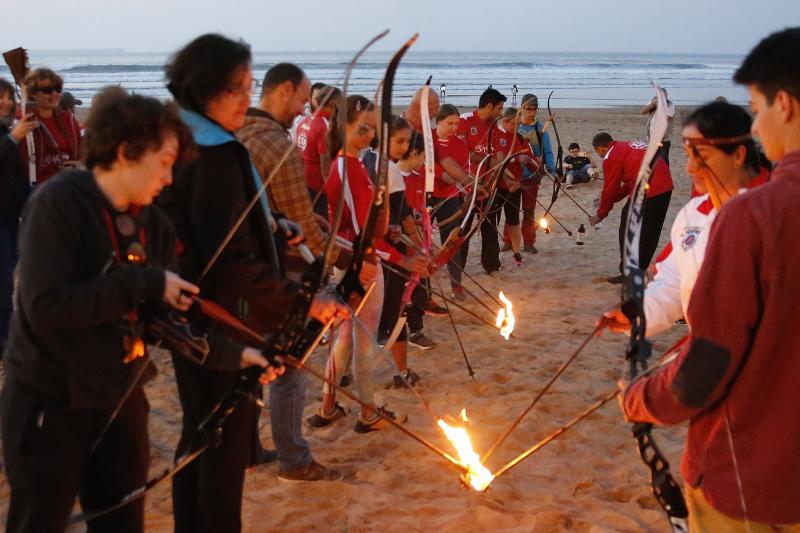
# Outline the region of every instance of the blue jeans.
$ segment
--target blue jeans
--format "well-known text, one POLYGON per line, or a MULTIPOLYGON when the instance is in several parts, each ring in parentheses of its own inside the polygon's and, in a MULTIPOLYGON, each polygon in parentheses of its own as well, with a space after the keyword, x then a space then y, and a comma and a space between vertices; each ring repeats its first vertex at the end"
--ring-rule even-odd
POLYGON ((0 352, 8 339, 10 319, 12 313, 13 281, 13 275, 17 260, 17 237, 18 225, 16 221, 10 222, 3 219, 0 223, 0 352))
POLYGON ((309 463, 314 460, 309 446, 302 433, 303 413, 305 403, 306 377, 298 370, 287 366, 284 375, 269 385, 269 403, 272 435, 282 470, 289 470, 309 463))

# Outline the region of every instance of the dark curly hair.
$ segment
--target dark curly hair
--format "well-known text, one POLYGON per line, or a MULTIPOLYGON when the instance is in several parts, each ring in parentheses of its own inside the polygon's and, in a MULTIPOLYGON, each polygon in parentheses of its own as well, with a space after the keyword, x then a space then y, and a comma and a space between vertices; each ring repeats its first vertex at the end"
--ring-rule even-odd
POLYGON ((184 159, 191 156, 194 146, 190 132, 180 118, 177 106, 172 103, 163 103, 154 98, 130 94, 119 86, 112 86, 104 89, 97 95, 85 125, 86 131, 83 141, 87 166, 90 170, 96 167, 109 169, 117 159, 120 146, 122 146, 126 157, 131 160, 139 160, 147 151, 160 149, 166 134, 173 133, 177 136, 179 144, 179 158, 184 159))

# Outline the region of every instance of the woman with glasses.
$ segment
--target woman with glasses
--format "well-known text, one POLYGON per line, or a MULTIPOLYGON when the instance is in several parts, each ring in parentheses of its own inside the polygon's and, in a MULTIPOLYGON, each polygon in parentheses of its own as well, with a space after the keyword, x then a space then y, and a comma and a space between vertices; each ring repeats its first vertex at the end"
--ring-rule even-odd
POLYGON ((38 123, 32 134, 33 143, 32 150, 28 147, 27 140, 23 139, 18 145, 23 159, 23 167, 28 174, 29 183, 33 185, 41 184, 63 169, 82 167, 79 161, 81 150, 81 127, 72 113, 59 109, 59 103, 63 87, 63 79, 52 70, 45 68, 38 68, 31 71, 24 81, 31 102, 35 105, 35 118, 38 123), (31 158, 35 161, 35 165, 29 166, 31 158))
MULTIPOLYGON (((768 175, 762 167, 760 155, 750 132, 752 120, 743 108, 724 102, 713 102, 699 108, 686 118, 682 132, 683 142, 687 157, 687 169, 694 187, 701 195, 693 198, 679 211, 671 230, 671 240, 655 265, 656 273, 645 292, 645 308, 648 337, 668 329, 678 320, 685 317, 693 287, 703 261, 712 224, 718 213, 728 201, 747 189, 763 183, 768 175)), ((605 313, 611 319, 609 327, 612 331, 625 332, 630 331, 630 323, 619 308, 605 313)))
MULTIPOLYGON (((226 244, 221 245, 263 183, 246 148, 233 133, 244 125, 253 90, 252 56, 249 44, 208 33, 195 39, 173 55, 166 67, 167 87, 180 107, 181 118, 189 128, 200 153, 193 161, 176 167, 174 183, 160 198, 175 226, 182 247, 180 275, 198 283, 202 294, 245 322, 252 330, 267 334, 280 330, 299 297, 300 285, 281 277, 285 245, 303 239, 299 229, 271 210, 264 192, 226 244)), ((258 437, 256 424, 259 406, 249 397, 240 402, 226 421, 219 442, 176 475, 173 481, 173 504, 176 532, 237 532, 241 530, 241 504, 245 471, 254 461, 253 454, 258 437)), ((196 429, 239 378, 239 372, 200 367, 176 355, 173 360, 183 413, 183 429, 176 456, 195 447, 196 429)), ((216 324, 198 312, 189 316, 198 327, 226 334, 231 340, 211 346, 211 353, 227 361, 238 362, 251 339, 240 332, 216 324)), ((337 309, 330 300, 314 299, 310 316, 326 323, 335 316, 337 309)), ((337 475, 314 461, 308 454, 304 479, 329 479, 337 475)))

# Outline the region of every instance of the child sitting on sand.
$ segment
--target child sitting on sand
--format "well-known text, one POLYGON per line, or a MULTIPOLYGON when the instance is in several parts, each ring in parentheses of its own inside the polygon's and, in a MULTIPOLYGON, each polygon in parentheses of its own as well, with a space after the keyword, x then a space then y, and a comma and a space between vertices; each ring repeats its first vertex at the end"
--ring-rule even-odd
POLYGON ((578 183, 588 182, 599 175, 599 171, 594 167, 592 161, 587 152, 580 151, 579 143, 572 142, 569 146, 569 154, 564 159, 564 167, 567 171, 566 174, 566 189, 572 188, 573 184, 578 183))

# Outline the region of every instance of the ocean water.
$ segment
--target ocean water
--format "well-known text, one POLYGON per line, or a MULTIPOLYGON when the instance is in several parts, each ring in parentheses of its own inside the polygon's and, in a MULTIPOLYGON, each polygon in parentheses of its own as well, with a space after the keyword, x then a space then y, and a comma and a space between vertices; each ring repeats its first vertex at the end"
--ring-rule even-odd
MULTIPOLYGON (((490 85, 499 90, 513 102, 513 85, 517 88, 517 102, 527 92, 539 95, 541 105, 552 90, 552 107, 604 107, 626 105, 644 105, 652 96, 651 79, 668 89, 670 98, 678 105, 697 105, 721 95, 736 103, 746 104, 747 92, 731 81, 732 74, 741 62, 743 56, 733 55, 678 54, 633 54, 522 52, 420 52, 412 50, 406 55, 397 72, 393 100, 396 105, 407 104, 414 92, 429 76, 433 76, 432 87, 436 90, 446 84, 444 95, 447 102, 465 106, 476 105, 480 93, 490 85)), ((32 67, 46 65, 59 72, 65 79, 65 88, 87 104, 98 90, 106 85, 117 84, 135 92, 163 98, 170 97, 164 86, 163 68, 170 55, 166 53, 138 53, 119 50, 76 50, 72 51, 31 51, 32 67)), ((353 52, 255 52, 253 66, 256 79, 260 80, 269 67, 279 62, 290 61, 302 66, 312 81, 340 85, 353 52)), ((392 53, 376 51, 365 54, 352 73, 349 92, 373 96, 392 53)), ((0 67, 0 76, 10 77, 5 64, 0 67)))

